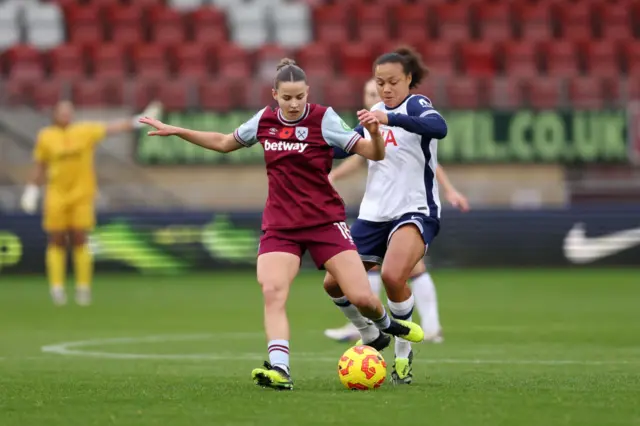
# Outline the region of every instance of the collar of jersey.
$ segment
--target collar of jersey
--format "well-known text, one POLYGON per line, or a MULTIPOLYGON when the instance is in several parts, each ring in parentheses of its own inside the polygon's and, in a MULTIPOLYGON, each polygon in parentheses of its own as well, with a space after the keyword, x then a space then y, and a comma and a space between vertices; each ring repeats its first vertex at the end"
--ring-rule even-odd
POLYGON ((293 125, 298 123, 305 119, 308 115, 310 110, 309 104, 305 104, 305 109, 302 115, 298 119, 294 120, 289 120, 285 119, 282 113, 281 109, 278 108, 278 110, 277 115, 280 122, 286 125, 293 125))
POLYGON ((402 102, 395 107, 390 108, 385 105, 385 109, 389 111, 394 110, 398 108, 404 104, 412 95, 413 94, 409 94, 402 102))

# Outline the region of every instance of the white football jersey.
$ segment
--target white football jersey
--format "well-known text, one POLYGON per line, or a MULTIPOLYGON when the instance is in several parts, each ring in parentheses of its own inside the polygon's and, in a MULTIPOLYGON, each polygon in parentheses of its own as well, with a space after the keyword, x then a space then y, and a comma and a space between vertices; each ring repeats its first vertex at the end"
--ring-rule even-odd
MULTIPOLYGON (((383 125, 380 128, 386 147, 386 155, 383 161, 368 161, 368 176, 365 192, 359 212, 359 219, 376 222, 385 222, 394 220, 407 213, 421 213, 435 219, 440 219, 441 205, 436 177, 437 159, 437 140, 429 135, 422 135, 410 132, 402 128, 383 125)), ((411 95, 397 108, 389 109, 381 102, 373 106, 371 111, 381 110, 387 113, 403 114, 414 117, 424 117, 431 114, 439 114, 433 107, 428 98, 420 95, 411 95)), ((365 130, 365 137, 370 138, 369 133, 365 130)))

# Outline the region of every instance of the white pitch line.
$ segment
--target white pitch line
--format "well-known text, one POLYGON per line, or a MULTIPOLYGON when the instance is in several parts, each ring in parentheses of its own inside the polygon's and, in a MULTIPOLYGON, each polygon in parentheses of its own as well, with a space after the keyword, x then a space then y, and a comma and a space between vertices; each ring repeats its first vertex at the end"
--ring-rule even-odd
MULTIPOLYGON (((80 356, 107 359, 136 360, 170 360, 235 361, 239 360, 260 361, 264 360, 264 353, 212 353, 190 354, 117 353, 82 349, 89 346, 104 346, 127 343, 146 343, 178 341, 201 340, 213 337, 220 337, 224 334, 199 334, 192 335, 155 336, 97 339, 69 342, 43 346, 41 352, 69 356, 80 356)), ((482 364, 505 365, 546 365, 551 366, 574 365, 596 366, 605 365, 640 365, 640 360, 581 360, 501 359, 480 359, 436 358, 426 359, 418 358, 413 362, 429 364, 482 364)), ((327 354, 297 352, 294 356, 296 361, 311 362, 330 362, 335 363, 339 354, 331 356, 327 354)), ((245 338, 249 337, 262 336, 262 333, 245 333, 243 334, 234 334, 235 337, 245 338)), ((223 335, 227 338, 227 332, 223 335)))

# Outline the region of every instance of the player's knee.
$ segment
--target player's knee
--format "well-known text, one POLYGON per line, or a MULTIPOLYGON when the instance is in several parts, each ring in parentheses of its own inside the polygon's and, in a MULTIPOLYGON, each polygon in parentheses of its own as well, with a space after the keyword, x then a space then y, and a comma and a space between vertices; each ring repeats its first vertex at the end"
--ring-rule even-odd
POLYGON ((339 297, 343 295, 341 291, 338 283, 335 279, 331 274, 326 274, 324 280, 323 285, 326 293, 333 297, 339 297))
POLYGON ((367 293, 360 293, 349 296, 349 301, 355 306, 359 309, 375 310, 380 303, 378 298, 372 291, 367 293))
POLYGON ((286 289, 286 283, 281 282, 278 280, 268 279, 260 280, 260 284, 262 289, 265 305, 269 306, 280 305, 284 306, 286 299, 287 292, 286 289))
POLYGON ((381 277, 386 287, 391 288, 402 288, 406 286, 406 282, 408 278, 402 270, 394 268, 385 268, 381 273, 381 277))

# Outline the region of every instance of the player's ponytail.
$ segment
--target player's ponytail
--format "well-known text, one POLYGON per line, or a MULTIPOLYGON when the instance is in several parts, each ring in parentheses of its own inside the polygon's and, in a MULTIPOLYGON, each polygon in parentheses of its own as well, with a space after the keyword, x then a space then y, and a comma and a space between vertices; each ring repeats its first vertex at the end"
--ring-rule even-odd
POLYGON ((420 85, 420 84, 429 73, 428 69, 423 63, 421 55, 411 47, 407 46, 400 46, 392 52, 386 53, 377 58, 374 64, 374 75, 375 73, 375 68, 379 65, 387 63, 399 63, 402 65, 404 73, 407 75, 411 75, 411 83, 409 88, 412 89, 420 85))
POLYGON ((280 82, 291 82, 306 81, 306 73, 298 66, 294 60, 287 58, 283 58, 279 63, 276 69, 276 76, 274 82, 274 88, 277 90, 280 82))

